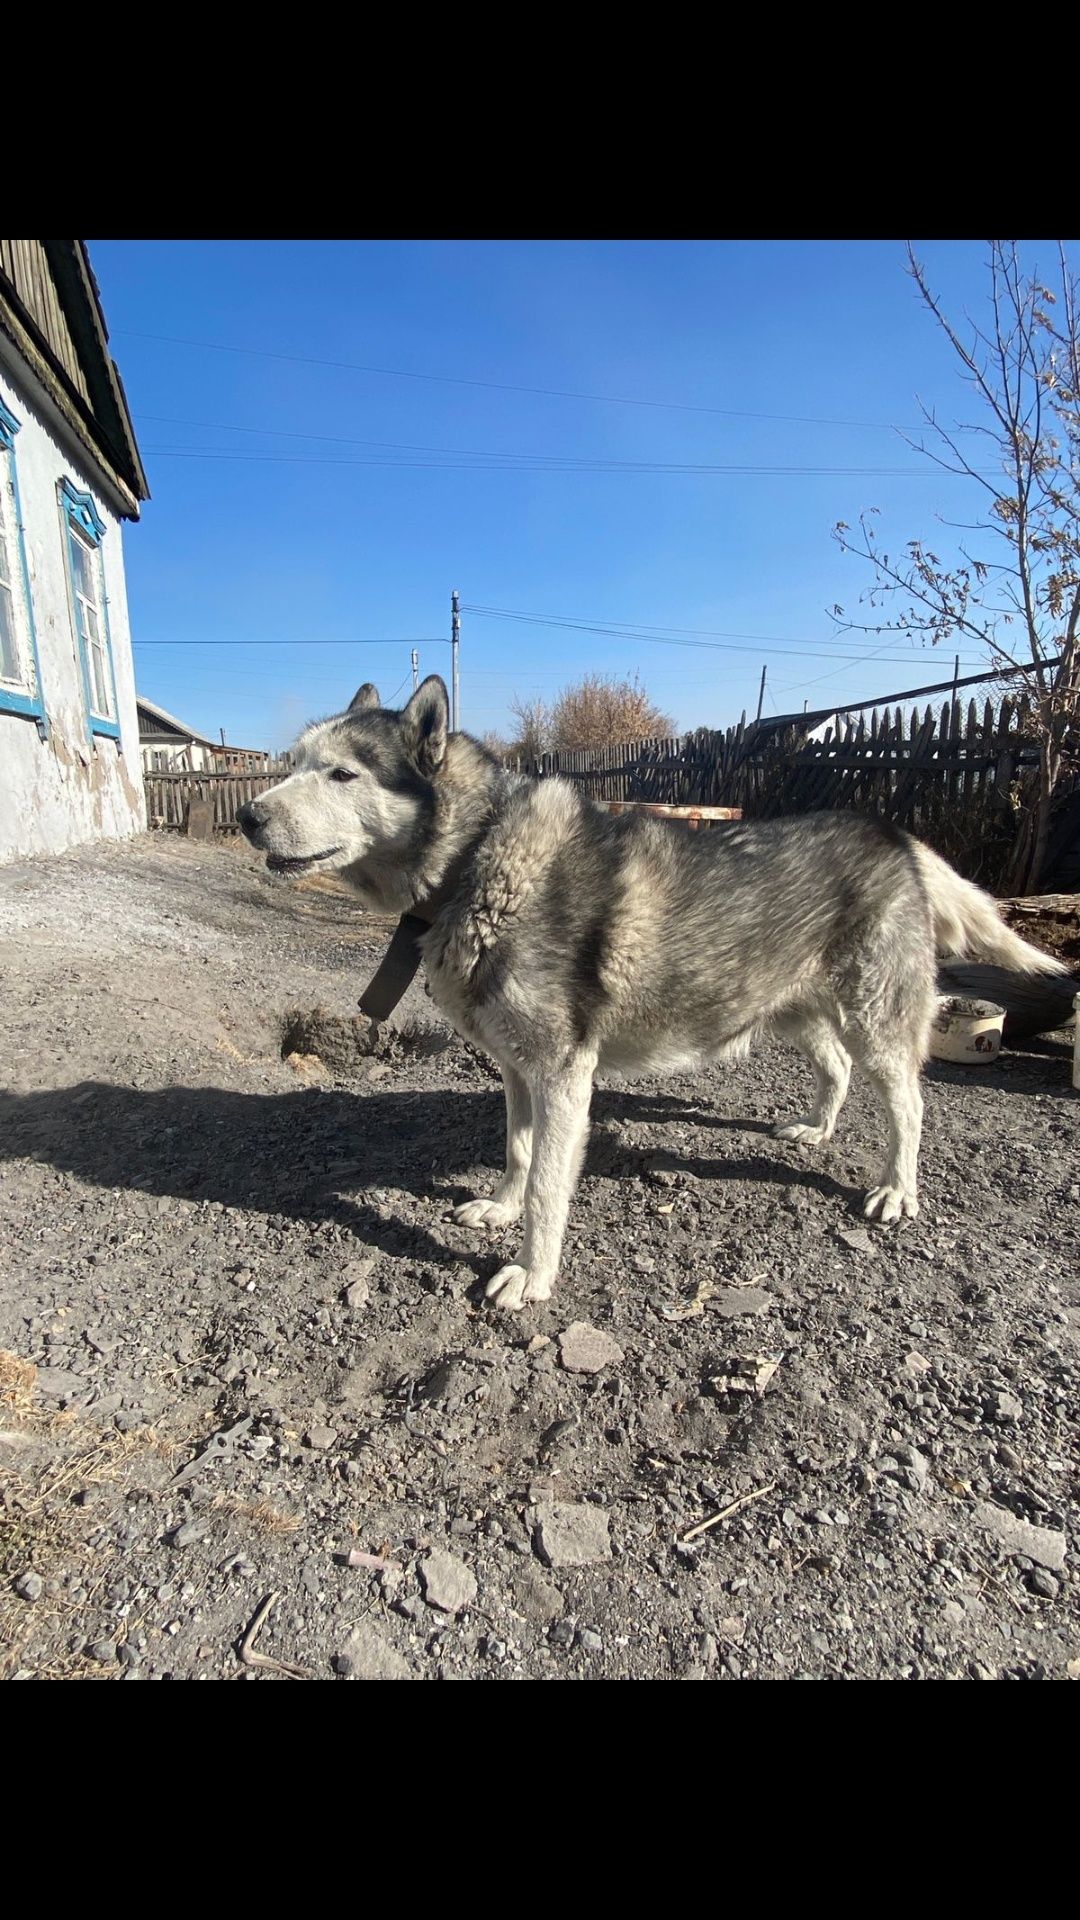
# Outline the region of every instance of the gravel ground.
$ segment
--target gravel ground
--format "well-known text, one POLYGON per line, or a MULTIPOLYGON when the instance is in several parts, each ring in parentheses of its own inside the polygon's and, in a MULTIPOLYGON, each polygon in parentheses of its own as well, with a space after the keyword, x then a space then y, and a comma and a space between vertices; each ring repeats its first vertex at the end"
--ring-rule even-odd
POLYGON ((374 1052, 354 1007, 388 932, 333 891, 271 879, 247 850, 151 837, 8 867, 0 873, 0 959, 6 1031, 0 1140, 0 1674, 24 1678, 1062 1678, 1080 1673, 1076 1445, 1080 1379, 1080 1104, 1060 1038, 977 1069, 929 1067, 920 1220, 886 1232, 865 1229, 853 1204, 881 1153, 878 1111, 856 1085, 837 1140, 815 1161, 769 1136, 769 1123, 802 1110, 809 1072, 786 1048, 768 1047, 739 1068, 597 1089, 591 1142, 555 1299, 511 1318, 482 1304, 482 1281, 513 1251, 512 1232, 482 1243, 446 1218, 452 1201, 492 1184, 503 1138, 501 1088, 488 1064, 447 1032, 417 987, 374 1052))

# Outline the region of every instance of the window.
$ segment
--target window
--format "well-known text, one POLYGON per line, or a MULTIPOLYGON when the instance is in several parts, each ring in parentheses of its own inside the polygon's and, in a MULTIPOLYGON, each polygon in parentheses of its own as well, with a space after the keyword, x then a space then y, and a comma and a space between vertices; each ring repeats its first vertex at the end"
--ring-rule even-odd
POLYGON ((60 499, 65 521, 73 620, 80 662, 90 735, 120 736, 101 546, 105 527, 89 494, 78 491, 67 479, 60 484, 60 499))
POLYGON ((14 442, 20 423, 0 399, 0 711, 15 712, 35 720, 43 737, 46 727, 22 525, 15 464, 14 442))

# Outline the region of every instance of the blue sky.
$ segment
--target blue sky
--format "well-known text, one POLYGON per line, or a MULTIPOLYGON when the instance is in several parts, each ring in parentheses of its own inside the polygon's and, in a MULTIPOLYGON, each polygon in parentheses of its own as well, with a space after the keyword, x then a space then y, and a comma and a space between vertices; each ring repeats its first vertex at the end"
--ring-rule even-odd
MULTIPOLYGON (((951 420, 973 416, 948 350, 907 279, 901 242, 89 242, 115 353, 127 390, 154 497, 124 542, 139 690, 215 737, 280 749, 309 717, 340 709, 363 679, 374 678, 387 702, 409 679, 409 639, 418 639, 421 673, 449 670, 449 592, 462 592, 462 721, 472 732, 505 727, 511 695, 551 694, 583 670, 636 673, 680 727, 727 724, 756 704, 761 665, 768 662, 767 712, 869 697, 949 676, 953 660, 913 648, 836 634, 825 610, 837 601, 852 609, 869 576, 830 539, 833 523, 878 506, 887 546, 924 533, 949 552, 936 516, 968 519, 969 489, 918 460, 892 428, 917 425, 917 394, 951 420), (469 612, 471 605, 605 625, 691 630, 715 646, 677 646, 469 612), (662 464, 839 470, 732 474, 647 470, 662 464)), ((976 311, 986 300, 983 243, 915 243, 948 307, 976 311)), ((1028 266, 1051 249, 1024 247, 1028 266)), ((982 664, 967 646, 962 672, 982 664)))

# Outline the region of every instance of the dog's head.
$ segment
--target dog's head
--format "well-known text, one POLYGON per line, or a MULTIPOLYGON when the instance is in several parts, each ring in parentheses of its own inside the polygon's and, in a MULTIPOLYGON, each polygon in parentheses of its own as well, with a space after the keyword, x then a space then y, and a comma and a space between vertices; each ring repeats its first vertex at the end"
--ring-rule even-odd
POLYGON ((408 874, 422 856, 435 811, 435 791, 446 757, 449 726, 448 691, 439 676, 427 677, 402 711, 382 709, 375 686, 363 685, 346 712, 308 728, 297 743, 291 775, 237 813, 238 823, 253 847, 266 853, 269 869, 296 875, 311 870, 342 872, 377 905, 392 907, 409 898, 408 874))

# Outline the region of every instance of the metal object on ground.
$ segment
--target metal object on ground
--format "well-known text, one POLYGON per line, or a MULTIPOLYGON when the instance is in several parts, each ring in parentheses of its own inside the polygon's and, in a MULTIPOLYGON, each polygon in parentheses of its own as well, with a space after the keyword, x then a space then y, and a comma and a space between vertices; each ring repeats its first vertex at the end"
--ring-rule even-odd
POLYGON ((1006 1010, 990 1001, 952 996, 939 996, 930 1036, 930 1053, 933 1058, 971 1065, 988 1064, 996 1058, 1000 1048, 1006 1010))

